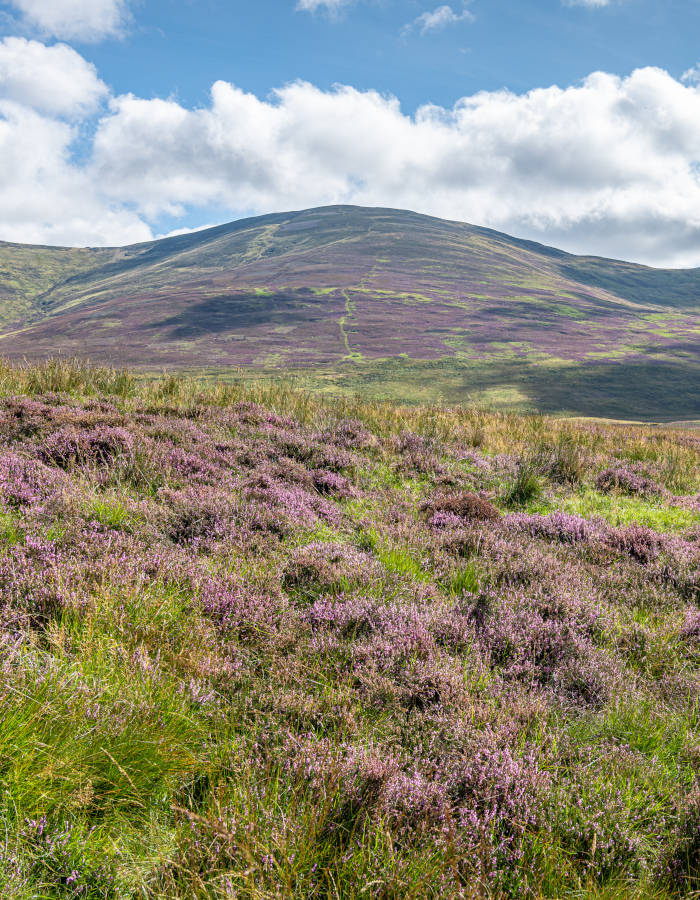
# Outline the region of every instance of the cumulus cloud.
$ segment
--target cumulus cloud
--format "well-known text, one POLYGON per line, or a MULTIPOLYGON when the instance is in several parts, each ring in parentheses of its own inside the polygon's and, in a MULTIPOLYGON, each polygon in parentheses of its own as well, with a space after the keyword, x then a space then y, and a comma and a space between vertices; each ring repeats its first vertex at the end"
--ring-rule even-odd
POLYGON ((174 100, 144 99, 131 95, 115 97, 86 119, 74 118, 99 100, 105 90, 93 69, 67 56, 45 56, 35 49, 36 71, 15 72, 2 59, 17 51, 7 40, 0 45, 0 71, 6 74, 0 97, 0 237, 4 239, 55 243, 110 244, 147 240, 167 216, 168 228, 178 228, 177 217, 211 222, 213 209, 222 220, 253 212, 265 213, 335 203, 400 207, 488 226, 576 251, 613 255, 657 264, 700 265, 700 87, 657 68, 642 68, 623 78, 598 72, 571 88, 549 87, 519 95, 505 90, 464 96, 452 109, 429 105, 408 116, 394 97, 344 86, 325 91, 305 82, 289 84, 263 100, 224 81, 213 84, 209 105, 191 109, 174 100), (72 95, 41 99, 42 67, 46 59, 82 73, 83 87, 72 95), (77 135, 92 134, 78 157, 73 153, 77 135))
POLYGON ((44 34, 64 39, 91 42, 98 41, 106 37, 120 35, 128 19, 128 9, 126 0, 6 0, 21 13, 26 24, 44 34))
POLYGON ((71 147, 76 137, 75 126, 48 117, 26 107, 9 101, 0 101, 0 238, 18 242, 70 245, 105 245, 146 240, 151 237, 151 230, 138 215, 102 196, 89 171, 71 162, 71 147))
POLYGON ((451 110, 427 105, 411 116, 404 114, 397 99, 344 86, 325 92, 307 83, 289 84, 264 101, 225 82, 215 83, 209 108, 189 110, 175 102, 124 96, 113 100, 110 114, 101 120, 94 142, 93 176, 115 201, 133 203, 148 220, 160 214, 177 215, 189 208, 214 204, 227 209, 269 211, 340 202, 402 207, 477 223, 547 241, 555 239, 568 248, 667 263, 700 263, 700 90, 680 83, 663 70, 645 67, 624 78, 596 72, 579 85, 564 89, 552 87, 518 95, 507 91, 483 92, 462 99, 451 110))
POLYGON ((11 101, 58 116, 84 115, 93 111, 107 92, 106 85, 99 79, 96 69, 73 49, 63 44, 48 47, 39 42, 16 37, 8 37, 0 42, 0 99, 11 101))
POLYGON ((419 30, 422 35, 432 31, 440 30, 448 26, 463 22, 474 23, 475 17, 473 13, 465 7, 461 12, 457 13, 448 5, 441 5, 433 10, 424 12, 415 18, 415 20, 404 27, 402 31, 405 35, 415 28, 419 30))

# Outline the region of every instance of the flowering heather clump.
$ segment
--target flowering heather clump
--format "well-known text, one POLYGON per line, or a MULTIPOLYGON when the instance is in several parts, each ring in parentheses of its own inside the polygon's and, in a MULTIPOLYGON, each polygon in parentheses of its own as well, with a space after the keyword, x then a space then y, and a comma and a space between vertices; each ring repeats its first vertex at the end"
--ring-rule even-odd
POLYGON ((311 397, 266 384, 195 384, 185 378, 123 379, 61 364, 58 372, 4 369, 4 385, 15 393, 0 400, 0 796, 0 895, 11 897, 314 897, 557 898, 576 895, 664 898, 695 890, 698 876, 696 778, 700 750, 695 699, 700 689, 700 517, 694 499, 700 489, 700 442, 681 431, 580 425, 467 410, 426 410, 311 397), (555 511, 553 504, 583 510, 593 501, 596 518, 555 511), (536 499, 543 513, 507 512, 536 499), (97 383, 112 385, 116 396, 100 396, 97 383))
POLYGON ((338 447, 348 450, 359 450, 364 451, 377 447, 377 441, 373 434, 360 422, 356 420, 342 420, 331 428, 324 431, 319 435, 320 442, 333 444, 338 447))
POLYGON ((336 472, 352 471, 357 465, 358 460, 353 452, 331 445, 323 444, 320 435, 310 434, 301 434, 289 429, 281 430, 271 427, 270 435, 274 445, 285 455, 304 464, 308 469, 321 468, 336 472))
POLYGON ((435 451, 434 443, 421 435, 409 432, 402 432, 393 443, 392 448, 399 457, 401 470, 406 472, 413 471, 424 474, 444 474, 446 469, 435 451))
POLYGON ((628 554, 636 560, 642 563, 646 563, 657 558, 660 550, 664 545, 664 537, 646 527, 638 525, 632 525, 628 527, 612 530, 607 538, 608 543, 616 549, 628 554))
POLYGON ((10 397, 5 399, 1 412, 3 417, 0 421, 5 439, 22 439, 37 434, 51 422, 52 408, 37 400, 24 397, 10 397))
POLYGON ((672 500, 673 504, 691 511, 700 514, 700 493, 692 496, 673 497, 672 500))
POLYGON ((696 890, 700 876, 700 790, 696 784, 690 794, 683 802, 678 814, 678 821, 672 838, 662 855, 660 869, 663 876, 677 889, 684 894, 696 890))
POLYGON ((62 428, 48 435, 39 451, 40 458, 45 462, 54 464, 62 468, 67 468, 75 464, 82 465, 86 464, 105 465, 109 463, 116 457, 130 454, 134 448, 134 436, 124 428, 105 426, 81 430, 71 427, 62 428))
POLYGON ((223 579, 206 578, 197 589, 203 609, 216 623, 219 628, 225 632, 236 631, 240 637, 251 639, 262 639, 276 632, 283 626, 289 627, 289 610, 281 594, 264 593, 249 586, 223 579))
POLYGON ((59 494, 63 483, 58 473, 39 462, 13 453, 0 454, 0 501, 10 507, 39 506, 59 494))
POLYGON ((517 532, 527 533, 533 537, 539 537, 571 544, 589 541, 600 536, 606 532, 605 526, 598 522, 593 522, 577 515, 560 512, 555 512, 550 515, 528 514, 514 514, 507 516, 502 520, 504 528, 517 532))
POLYGON ((432 498, 423 505, 423 511, 431 515, 431 523, 435 526, 440 527, 451 520, 434 519, 437 514, 445 514, 457 517, 459 519, 473 519, 487 521, 498 519, 500 514, 493 504, 483 497, 469 492, 464 492, 455 494, 440 494, 432 498))
POLYGON ((348 479, 337 473, 319 469, 311 472, 314 487, 321 494, 333 496, 339 499, 346 499, 355 496, 355 491, 348 479))
POLYGON ((381 572, 381 567, 370 555, 347 544, 315 542, 296 549, 284 574, 284 584, 287 588, 306 594, 336 589, 351 583, 364 583, 377 578, 381 572))
POLYGON ((243 495, 246 500, 252 501, 262 516, 263 521, 267 518, 276 518, 280 525, 280 531, 284 532, 295 526, 311 529, 321 521, 339 525, 342 515, 338 508, 315 493, 311 493, 296 485, 283 482, 263 474, 253 479, 244 487, 243 495))
POLYGON ((491 593, 478 597, 474 606, 473 616, 480 643, 489 654, 492 662, 507 679, 514 679, 531 686, 544 685, 565 698, 580 702, 596 704, 608 698, 612 685, 613 669, 603 653, 596 648, 595 643, 599 638, 599 624, 600 610, 594 599, 587 601, 575 596, 552 597, 545 589, 511 590, 504 593, 491 593))
POLYGON ((169 469, 185 480, 194 480, 208 483, 217 477, 222 477, 221 470, 198 454, 187 451, 175 446, 166 450, 160 457, 163 466, 169 469))
POLYGON ((685 614, 684 622, 681 635, 686 641, 697 642, 700 646, 700 610, 694 608, 691 610, 687 610, 685 614))
POLYGON ((663 492, 662 487, 656 482, 642 474, 640 469, 622 466, 614 466, 605 469, 597 477, 595 483, 597 489, 606 492, 617 490, 624 494, 647 496, 660 496, 663 492))
POLYGON ((176 544, 201 539, 207 540, 225 537, 235 518, 235 509, 232 497, 215 489, 199 487, 176 491, 169 489, 160 490, 160 500, 165 501, 168 512, 167 534, 176 544))
POLYGON ((66 560, 61 567, 60 555, 52 542, 27 538, 24 545, 20 544, 10 547, 4 557, 0 559, 0 613, 5 623, 25 623, 31 627, 42 627, 53 617, 59 615, 68 601, 69 585, 73 566, 66 560))

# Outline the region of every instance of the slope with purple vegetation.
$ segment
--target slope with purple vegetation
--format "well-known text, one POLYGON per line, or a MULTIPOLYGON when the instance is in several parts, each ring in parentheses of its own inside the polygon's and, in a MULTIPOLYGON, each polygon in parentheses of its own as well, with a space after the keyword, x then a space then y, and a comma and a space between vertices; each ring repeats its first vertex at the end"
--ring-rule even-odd
POLYGON ((358 391, 368 383, 400 383, 405 399, 420 399, 415 383, 433 380, 432 398, 442 395, 455 402, 478 396, 489 403, 621 418, 691 419, 700 417, 700 270, 658 270, 611 260, 578 257, 481 228, 396 210, 329 207, 249 219, 196 233, 120 249, 64 250, 0 244, 0 354, 10 358, 42 359, 55 353, 141 367, 225 369, 237 365, 270 371, 296 371, 311 379, 328 374, 358 391))
POLYGON ((174 376, 145 383, 126 373, 53 363, 39 368, 1 370, 0 414, 0 893, 5 897, 377 897, 690 897, 700 882, 700 796, 698 788, 700 654, 700 439, 683 430, 583 425, 479 411, 318 399, 283 387, 203 386, 174 376))

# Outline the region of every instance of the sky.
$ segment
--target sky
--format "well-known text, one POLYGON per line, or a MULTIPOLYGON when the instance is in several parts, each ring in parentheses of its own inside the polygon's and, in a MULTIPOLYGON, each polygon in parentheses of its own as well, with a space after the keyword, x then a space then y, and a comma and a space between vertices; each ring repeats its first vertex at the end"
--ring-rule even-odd
POLYGON ((662 266, 700 266, 700 0, 459 0, 445 4, 429 0, 53 0, 0 0, 0 240, 75 246, 123 245, 252 215, 338 203, 404 208, 494 228, 575 252, 617 257, 662 266))

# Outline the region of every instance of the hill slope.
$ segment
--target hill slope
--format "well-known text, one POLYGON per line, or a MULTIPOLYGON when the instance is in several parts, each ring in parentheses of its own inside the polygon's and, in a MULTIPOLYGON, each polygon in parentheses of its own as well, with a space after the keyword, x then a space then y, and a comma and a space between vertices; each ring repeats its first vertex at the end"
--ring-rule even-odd
POLYGON ((573 413, 680 419, 700 415, 700 270, 656 270, 628 263, 576 256, 485 229, 401 211, 345 206, 258 217, 191 234, 118 249, 71 250, 0 244, 0 354, 12 358, 39 358, 55 353, 88 355, 95 360, 149 366, 224 368, 242 366, 303 371, 308 380, 328 372, 335 387, 390 389, 398 397, 420 396, 421 384, 432 397, 436 390, 455 401, 474 394, 501 405, 530 405, 573 413))
POLYGON ((700 730, 700 441, 676 429, 587 425, 463 409, 420 408, 312 397, 270 385, 218 385, 210 392, 186 377, 142 380, 126 374, 57 364, 19 371, 0 364, 0 897, 10 900, 263 900, 420 900, 691 900, 700 884, 700 730))

